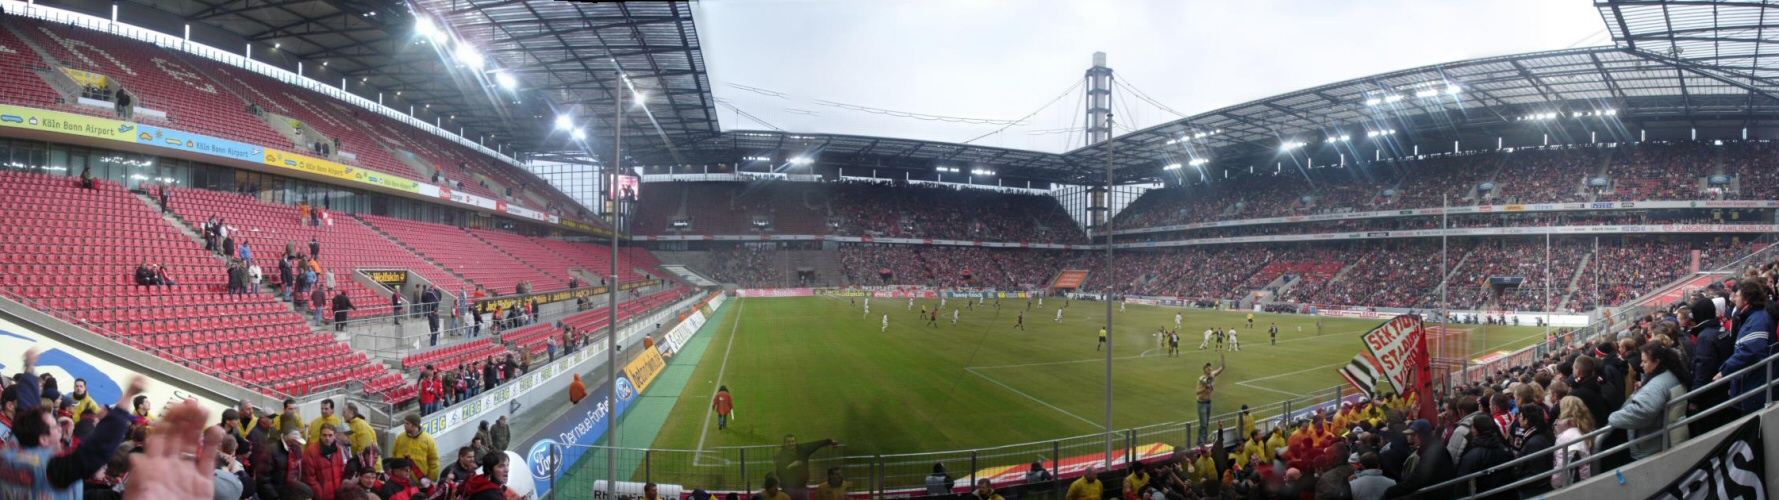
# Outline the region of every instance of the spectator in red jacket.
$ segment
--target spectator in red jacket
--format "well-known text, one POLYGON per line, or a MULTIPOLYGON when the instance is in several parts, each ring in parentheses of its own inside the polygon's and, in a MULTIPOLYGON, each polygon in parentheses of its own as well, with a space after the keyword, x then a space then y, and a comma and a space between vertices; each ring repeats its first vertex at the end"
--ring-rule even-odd
POLYGON ((335 494, 345 482, 345 470, 347 461, 352 455, 350 449, 338 440, 336 430, 330 426, 321 426, 320 439, 307 445, 302 462, 303 480, 314 492, 316 500, 334 500, 335 494))
POLYGON ((733 397, 725 385, 719 387, 719 391, 713 399, 712 408, 717 413, 718 417, 719 430, 726 430, 727 424, 734 409, 733 397))
POLYGON ((443 395, 442 384, 430 369, 423 372, 418 384, 422 415, 431 414, 439 409, 439 401, 443 395))

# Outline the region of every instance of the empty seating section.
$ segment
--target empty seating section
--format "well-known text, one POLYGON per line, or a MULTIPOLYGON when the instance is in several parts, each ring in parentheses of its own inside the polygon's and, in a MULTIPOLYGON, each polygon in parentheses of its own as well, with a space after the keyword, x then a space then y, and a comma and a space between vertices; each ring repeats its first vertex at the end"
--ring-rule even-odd
POLYGON ((377 216, 364 215, 364 219, 372 225, 383 230, 402 244, 411 248, 446 269, 462 276, 473 283, 501 295, 515 293, 520 282, 531 282, 533 292, 568 288, 565 275, 547 275, 521 262, 461 229, 451 226, 377 216))
MULTIPOLYGON (((610 274, 611 263, 609 245, 601 244, 570 242, 551 239, 536 238, 531 240, 539 245, 554 252, 580 268, 590 272, 592 276, 604 277, 610 274)), ((663 274, 656 270, 660 263, 645 249, 638 247, 623 247, 620 251, 619 271, 620 281, 624 283, 640 281, 646 277, 635 269, 640 267, 650 274, 659 277, 663 274)))
POLYGON ((10 29, 0 25, 0 74, 8 75, 0 83, 0 102, 37 107, 58 107, 55 102, 62 97, 41 78, 33 74, 33 69, 50 69, 32 48, 17 38, 10 29))
POLYGON ((573 275, 570 269, 577 269, 582 267, 564 256, 545 247, 535 239, 506 232, 471 228, 468 232, 486 243, 499 249, 514 257, 518 261, 549 276, 557 278, 565 287, 567 282, 573 275))
POLYGON ((245 195, 204 190, 175 188, 173 210, 191 224, 200 225, 211 216, 216 216, 245 234, 254 247, 256 259, 265 271, 268 282, 278 282, 277 259, 284 254, 287 244, 294 244, 297 253, 307 255, 312 237, 320 246, 323 271, 335 273, 335 285, 345 290, 358 310, 352 313, 353 317, 389 314, 388 291, 380 287, 373 289, 354 280, 351 273, 369 269, 400 269, 414 273, 446 291, 453 293, 472 290, 470 285, 399 246, 352 217, 336 213, 333 226, 319 227, 300 224, 298 207, 262 202, 245 195))
MULTIPOLYGON (((420 174, 398 160, 365 133, 361 132, 362 126, 350 119, 351 114, 343 115, 325 105, 333 99, 310 90, 285 84, 255 72, 244 69, 212 65, 210 72, 222 85, 233 89, 263 111, 294 119, 324 136, 341 141, 337 151, 353 154, 357 162, 343 161, 389 174, 421 181, 420 174)), ((275 147, 290 147, 301 153, 311 154, 308 144, 291 144, 287 139, 271 145, 275 147)))
POLYGON ((267 393, 301 394, 314 389, 389 373, 326 334, 313 333, 302 317, 274 300, 273 295, 225 295, 222 263, 117 184, 101 180, 96 190, 79 189, 74 178, 15 172, 0 172, 0 205, 13 219, 6 232, 0 233, 0 287, 70 319, 91 325, 94 330, 169 358, 185 360, 198 369, 267 393), (137 287, 132 279, 135 267, 144 263, 165 264, 176 287, 137 287))
MULTIPOLYGON (((295 144, 247 110, 250 102, 265 112, 292 118, 323 136, 341 141, 337 150, 352 157, 336 156, 331 159, 406 178, 430 181, 396 155, 414 154, 414 161, 433 166, 443 177, 440 183, 446 187, 564 215, 562 208, 576 206, 572 199, 515 166, 501 164, 473 149, 324 95, 247 70, 132 39, 83 28, 14 17, 7 20, 11 29, 0 28, 0 71, 13 76, 0 83, 0 102, 96 116, 113 117, 113 110, 56 102, 63 97, 43 80, 31 74, 32 69, 53 70, 58 64, 107 76, 137 97, 138 106, 167 112, 171 128, 310 155, 311 144, 295 144), (507 187, 521 187, 537 194, 551 206, 506 197, 507 187), (45 60, 14 33, 23 33, 56 60, 45 60)), ((157 119, 138 113, 135 120, 160 123, 157 119)))
POLYGON ((465 363, 486 359, 492 356, 503 356, 512 352, 490 338, 471 341, 407 355, 402 358, 401 365, 404 370, 415 371, 429 366, 437 370, 455 370, 465 363))
POLYGON ((138 106, 165 111, 174 127, 191 132, 230 139, 251 144, 282 145, 288 142, 280 137, 268 126, 247 112, 243 101, 214 84, 172 51, 161 49, 139 41, 53 23, 19 20, 17 26, 62 63, 71 68, 105 75, 134 95, 138 106))

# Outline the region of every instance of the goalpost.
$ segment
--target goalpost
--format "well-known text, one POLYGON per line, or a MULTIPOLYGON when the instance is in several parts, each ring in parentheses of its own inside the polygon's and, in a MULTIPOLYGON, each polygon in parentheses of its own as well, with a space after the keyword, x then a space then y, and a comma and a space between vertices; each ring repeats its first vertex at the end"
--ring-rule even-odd
POLYGON ((1435 384, 1442 387, 1449 384, 1451 374, 1462 372, 1472 358, 1472 345, 1471 340, 1472 328, 1444 326, 1435 324, 1427 324, 1423 327, 1427 333, 1429 353, 1435 384))

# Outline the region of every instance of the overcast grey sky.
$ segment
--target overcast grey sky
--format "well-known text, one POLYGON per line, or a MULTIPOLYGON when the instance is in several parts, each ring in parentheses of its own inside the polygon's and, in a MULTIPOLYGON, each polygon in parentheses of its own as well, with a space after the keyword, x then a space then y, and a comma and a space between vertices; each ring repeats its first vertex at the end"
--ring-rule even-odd
MULTIPOLYGON (((1587 0, 1016 0, 699 0, 694 13, 723 129, 770 129, 736 112, 735 108, 789 132, 830 133, 962 142, 988 134, 972 144, 1056 152, 1081 147, 1082 106, 1081 88, 1021 123, 994 134, 1003 124, 954 122, 894 116, 840 107, 836 104, 927 115, 1010 122, 1037 111, 1081 81, 1095 51, 1105 51, 1117 77, 1173 110, 1189 115, 1328 83, 1419 66, 1473 58, 1610 43, 1598 13, 1587 0)), ((1137 129, 1180 118, 1116 89, 1114 110, 1120 122, 1137 129)))

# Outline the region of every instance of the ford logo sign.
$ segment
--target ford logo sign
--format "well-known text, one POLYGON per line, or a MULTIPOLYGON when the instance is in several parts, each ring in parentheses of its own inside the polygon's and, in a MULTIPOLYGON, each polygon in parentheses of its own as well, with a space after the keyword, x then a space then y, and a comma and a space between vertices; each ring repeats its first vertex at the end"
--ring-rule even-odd
POLYGON ((618 399, 622 401, 629 401, 635 396, 635 390, 628 378, 618 378, 616 384, 616 391, 618 399))
POLYGON ((561 456, 560 449, 555 446, 556 442, 550 439, 544 439, 536 443, 527 453, 527 464, 534 479, 538 481, 546 481, 550 479, 560 463, 561 456))

